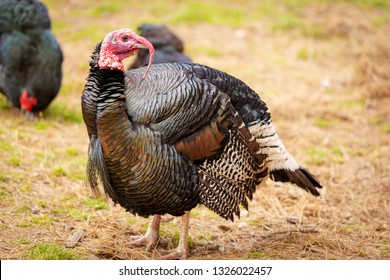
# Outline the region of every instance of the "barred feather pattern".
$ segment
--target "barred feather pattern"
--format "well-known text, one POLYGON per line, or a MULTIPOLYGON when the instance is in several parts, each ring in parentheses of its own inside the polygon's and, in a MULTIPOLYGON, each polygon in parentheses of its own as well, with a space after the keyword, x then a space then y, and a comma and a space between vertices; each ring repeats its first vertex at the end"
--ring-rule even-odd
POLYGON ((234 215, 240 217, 240 210, 239 206, 242 205, 248 210, 248 199, 251 200, 258 184, 267 176, 267 168, 264 160, 261 155, 254 155, 250 149, 249 140, 241 130, 246 130, 244 125, 240 130, 236 125, 229 132, 229 138, 223 151, 218 159, 211 160, 207 160, 199 166, 200 186, 200 202, 213 211, 225 219, 234 220, 234 215))
POLYGON ((253 137, 259 146, 257 153, 264 155, 271 179, 275 181, 288 182, 295 184, 305 190, 316 196, 320 195, 319 190, 322 186, 312 173, 298 165, 296 161, 289 153, 276 132, 272 122, 271 115, 266 105, 255 92, 240 80, 229 75, 211 68, 200 65, 195 65, 193 69, 197 76, 208 81, 213 84, 221 90, 228 94, 234 107, 238 111, 253 137))

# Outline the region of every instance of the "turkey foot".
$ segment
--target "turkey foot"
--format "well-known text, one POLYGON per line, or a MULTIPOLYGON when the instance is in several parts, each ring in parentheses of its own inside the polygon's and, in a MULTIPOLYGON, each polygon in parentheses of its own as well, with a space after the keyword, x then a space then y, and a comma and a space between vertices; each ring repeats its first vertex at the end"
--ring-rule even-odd
POLYGON ((132 236, 133 239, 137 239, 132 242, 128 243, 130 247, 139 247, 143 245, 146 245, 146 251, 149 252, 159 244, 159 243, 164 244, 168 243, 166 240, 161 238, 159 232, 159 228, 161 220, 161 216, 159 215, 154 215, 151 220, 149 224, 148 228, 144 236, 132 236))
POLYGON ((158 259, 165 260, 170 260, 179 259, 184 260, 188 258, 188 233, 189 223, 190 211, 186 211, 184 215, 182 217, 182 223, 181 227, 179 243, 176 249, 170 250, 168 254, 161 257, 158 259))

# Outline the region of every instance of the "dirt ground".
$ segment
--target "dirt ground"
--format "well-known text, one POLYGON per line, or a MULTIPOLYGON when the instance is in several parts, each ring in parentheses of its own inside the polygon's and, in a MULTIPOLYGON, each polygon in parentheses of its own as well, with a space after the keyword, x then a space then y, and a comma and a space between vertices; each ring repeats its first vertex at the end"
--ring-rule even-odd
MULTIPOLYGON (((240 218, 233 222, 226 221, 202 206, 194 208, 190 222, 190 259, 390 259, 390 39, 390 10, 377 8, 369 9, 350 4, 334 4, 314 5, 300 9, 300 16, 311 26, 321 27, 321 32, 315 36, 309 36, 297 28, 278 31, 270 30, 263 21, 252 21, 238 28, 206 24, 171 26, 185 43, 187 53, 196 61, 225 71, 241 79, 256 90, 269 107, 277 130, 285 145, 298 162, 315 174, 326 188, 326 197, 320 201, 292 185, 276 185, 270 181, 259 187, 249 206, 249 212, 243 210, 240 218)), ((41 244, 55 245, 68 254, 61 258, 88 259, 154 259, 177 244, 180 218, 161 225, 161 234, 170 241, 148 254, 144 248, 131 248, 126 245, 132 235, 144 233, 150 220, 131 215, 105 198, 98 198, 87 188, 84 179, 88 138, 81 117, 80 96, 88 69, 89 55, 96 41, 85 35, 81 38, 73 37, 69 29, 54 26, 65 54, 63 87, 58 97, 40 119, 31 121, 24 118, 18 110, 9 107, 1 95, 0 102, 0 259, 34 259, 46 258, 34 253, 41 244), (83 236, 73 248, 67 248, 68 238, 82 229, 83 236)), ((52 20, 60 19, 75 30, 85 24, 98 24, 99 19, 82 22, 64 20, 60 14, 81 5, 71 1, 51 10, 52 20)), ((115 29, 124 17, 119 11, 115 20, 107 20, 101 32, 102 38, 107 30, 115 29)), ((135 28, 138 23, 126 18, 127 27, 135 28)))

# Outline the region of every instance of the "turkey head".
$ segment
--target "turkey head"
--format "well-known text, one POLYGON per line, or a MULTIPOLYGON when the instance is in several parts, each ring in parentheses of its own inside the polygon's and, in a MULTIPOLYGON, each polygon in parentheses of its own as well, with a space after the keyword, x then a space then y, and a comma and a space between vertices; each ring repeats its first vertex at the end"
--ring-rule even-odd
POLYGON ((100 68, 105 68, 116 69, 124 71, 122 60, 128 57, 135 55, 139 49, 144 48, 148 49, 150 53, 149 63, 145 72, 143 77, 145 77, 151 66, 154 56, 154 49, 151 43, 146 39, 138 35, 132 30, 127 28, 123 28, 110 32, 104 39, 101 46, 100 57, 98 64, 100 68))

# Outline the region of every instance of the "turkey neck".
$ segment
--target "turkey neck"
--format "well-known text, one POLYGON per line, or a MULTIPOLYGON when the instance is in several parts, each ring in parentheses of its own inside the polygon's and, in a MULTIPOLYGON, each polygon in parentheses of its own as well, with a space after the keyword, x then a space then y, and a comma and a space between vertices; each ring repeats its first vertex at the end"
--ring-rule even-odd
POLYGON ((124 90, 125 86, 124 81, 124 72, 119 70, 101 69, 99 74, 102 75, 102 82, 100 91, 97 97, 97 122, 98 130, 104 130, 98 133, 100 139, 104 135, 111 135, 112 133, 113 127, 131 127, 131 123, 127 114, 126 109, 127 109, 126 104, 124 90))
POLYGON ((96 45, 91 57, 89 74, 86 81, 81 98, 83 119, 86 125, 88 133, 90 139, 94 137, 95 139, 97 136, 96 120, 97 112, 97 99, 100 92, 102 81, 103 83, 103 72, 98 66, 98 61, 100 57, 100 53, 101 43, 96 45))

